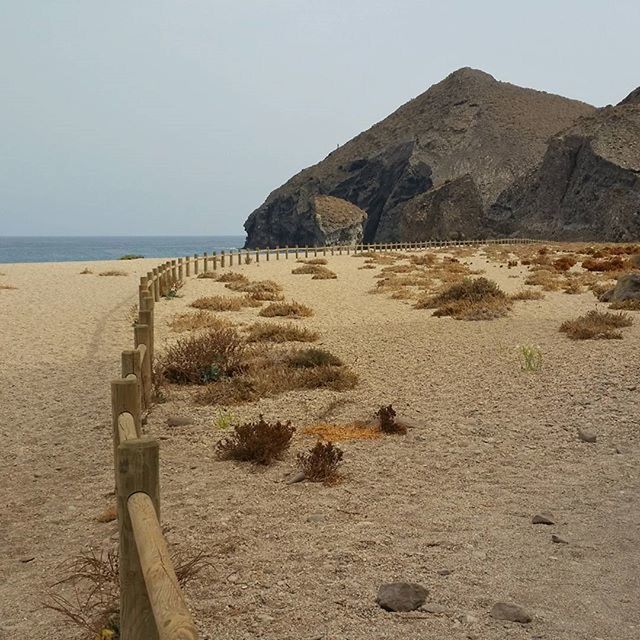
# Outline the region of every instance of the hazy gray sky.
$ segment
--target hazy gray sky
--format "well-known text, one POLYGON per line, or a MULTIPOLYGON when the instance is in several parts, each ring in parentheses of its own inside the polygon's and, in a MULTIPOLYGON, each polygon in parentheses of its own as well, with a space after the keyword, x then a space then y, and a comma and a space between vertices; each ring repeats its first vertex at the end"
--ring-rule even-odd
POLYGON ((0 0, 0 235, 37 235, 238 234, 246 217, 278 185, 461 66, 477 67, 503 80, 577 98, 599 106, 617 102, 640 83, 638 43, 640 4, 639 0, 511 1, 323 0, 0 0))

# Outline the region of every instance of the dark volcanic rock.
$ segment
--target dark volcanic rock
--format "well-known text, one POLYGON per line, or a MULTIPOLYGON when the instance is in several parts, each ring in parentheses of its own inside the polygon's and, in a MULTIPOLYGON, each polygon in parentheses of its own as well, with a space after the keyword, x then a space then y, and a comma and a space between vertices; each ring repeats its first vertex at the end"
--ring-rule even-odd
POLYGON ((568 240, 592 240, 622 242, 637 241, 640 233, 640 90, 636 90, 618 106, 604 108, 580 119, 572 127, 551 139, 542 162, 526 176, 516 181, 501 194, 489 211, 492 227, 497 234, 531 235, 547 239, 568 240))
POLYGON ((498 602, 492 608, 490 614, 494 619, 511 621, 526 624, 532 621, 531 615, 519 605, 508 603, 504 603, 498 602))
POLYGON ((427 590, 418 584, 410 583, 399 582, 384 584, 380 586, 377 594, 376 601, 380 607, 388 611, 401 612, 413 611, 423 605, 428 594, 427 590))
POLYGON ((614 288, 606 292, 599 299, 604 302, 621 301, 635 299, 640 299, 640 273, 631 273, 619 277, 614 288))
MULTIPOLYGON (((593 108, 583 103, 497 81, 487 73, 465 68, 457 71, 335 151, 321 162, 301 172, 270 194, 265 203, 251 214, 245 224, 247 247, 335 243, 341 240, 323 232, 315 222, 309 201, 316 195, 336 196, 352 203, 368 213, 363 232, 365 242, 418 239, 412 234, 439 234, 442 238, 482 235, 488 230, 482 214, 513 181, 525 175, 542 160, 548 138, 574 123, 578 117, 592 112, 593 108)), ((511 213, 506 216, 511 227, 511 213)))

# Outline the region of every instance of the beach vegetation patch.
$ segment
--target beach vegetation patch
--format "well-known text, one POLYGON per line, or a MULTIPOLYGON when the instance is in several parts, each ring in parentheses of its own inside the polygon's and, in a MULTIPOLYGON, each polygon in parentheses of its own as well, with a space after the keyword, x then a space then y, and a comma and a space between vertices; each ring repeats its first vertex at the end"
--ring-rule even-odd
POLYGON ((573 320, 568 320, 562 323, 560 327, 560 331, 567 334, 569 338, 575 340, 598 339, 622 339, 622 334, 618 329, 631 326, 634 319, 628 314, 623 312, 617 313, 605 312, 593 310, 573 320))

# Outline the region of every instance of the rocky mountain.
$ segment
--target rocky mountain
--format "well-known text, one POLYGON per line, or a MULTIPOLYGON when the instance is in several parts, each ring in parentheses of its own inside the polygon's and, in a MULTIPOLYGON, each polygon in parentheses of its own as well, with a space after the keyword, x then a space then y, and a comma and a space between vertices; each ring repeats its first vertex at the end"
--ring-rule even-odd
POLYGON ((548 239, 569 240, 595 240, 625 242, 637 241, 640 237, 640 88, 634 91, 616 106, 608 106, 577 120, 575 124, 551 139, 541 163, 525 176, 506 189, 490 209, 489 214, 494 229, 501 234, 515 233, 548 239))
MULTIPOLYGON (((491 234, 504 228, 515 229, 519 217, 504 194, 515 182, 526 178, 544 158, 549 138, 570 127, 581 117, 589 117, 595 109, 583 103, 498 81, 482 71, 462 68, 327 156, 323 161, 302 171, 270 194, 266 201, 250 215, 245 224, 247 247, 322 244, 340 236, 339 223, 327 234, 322 232, 321 217, 313 203, 316 196, 329 196, 350 202, 367 213, 361 225, 364 242, 468 237, 491 234), (503 198, 502 209, 491 209, 499 197, 503 198)), ((350 217, 345 232, 351 238, 357 231, 350 217)))

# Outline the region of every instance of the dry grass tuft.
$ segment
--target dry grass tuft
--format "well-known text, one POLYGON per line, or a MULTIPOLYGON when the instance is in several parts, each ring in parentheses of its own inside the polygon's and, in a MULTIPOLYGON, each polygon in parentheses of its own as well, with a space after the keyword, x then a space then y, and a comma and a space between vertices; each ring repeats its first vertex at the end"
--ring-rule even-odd
POLYGON ((546 291, 557 291, 561 289, 562 285, 562 281, 561 277, 557 272, 544 269, 540 269, 531 272, 529 276, 525 280, 525 284, 535 286, 541 286, 546 291))
POLYGON ((316 257, 318 258, 302 259, 297 261, 300 263, 312 265, 327 265, 329 261, 325 258, 316 257))
POLYGON ((298 454, 297 459, 298 464, 304 475, 305 479, 314 482, 322 482, 326 484, 332 484, 338 479, 338 467, 342 460, 343 456, 342 450, 331 442, 319 442, 306 454, 298 454))
POLYGON ((569 270, 577 264, 577 258, 570 256, 563 256, 553 261, 552 265, 556 271, 565 272, 569 270))
POLYGON ((279 284, 271 280, 264 280, 262 281, 252 282, 246 285, 242 290, 246 292, 252 299, 260 301, 279 301, 283 299, 282 288, 279 284))
POLYGON ((252 325, 247 328, 247 334, 246 338, 248 342, 272 342, 276 343, 289 342, 313 342, 319 339, 319 334, 315 331, 303 327, 299 327, 293 324, 281 324, 261 322, 252 325))
POLYGON ((427 254, 413 255, 410 256, 411 263, 415 265, 430 266, 434 265, 437 261, 437 255, 430 253, 425 253, 427 254))
POLYGON ((311 368, 328 366, 331 367, 339 367, 343 366, 343 362, 335 355, 323 349, 311 348, 296 350, 287 356, 287 361, 290 366, 297 368, 311 368))
POLYGON ((307 262, 303 265, 292 270, 292 274, 313 275, 312 279, 336 279, 337 275, 329 269, 321 265, 307 262))
POLYGON ((623 257, 617 255, 610 258, 603 258, 599 259, 595 258, 588 258, 582 262, 582 267, 588 271, 608 272, 615 271, 624 271, 631 268, 631 263, 623 257))
POLYGON ((200 310, 195 312, 189 312, 180 314, 173 317, 169 323, 169 327, 175 332, 182 332, 210 328, 227 328, 233 325, 228 319, 214 315, 204 310, 200 310))
POLYGON ((294 318, 309 317, 313 315, 313 310, 309 307, 301 303, 292 301, 290 302, 276 302, 269 305, 260 311, 259 315, 263 317, 289 317, 294 318))
POLYGON ((216 311, 239 311, 246 307, 257 307, 262 306, 260 302, 248 296, 236 297, 231 297, 215 295, 213 296, 199 298, 192 302, 190 306, 197 309, 216 311))
POLYGON ((93 274, 93 271, 91 270, 87 267, 86 267, 78 274, 82 275, 93 274))
POLYGON ((159 360, 160 372, 163 378, 169 382, 180 384, 205 384, 225 376, 230 376, 239 372, 243 367, 246 348, 245 343, 235 329, 227 327, 209 328, 206 333, 195 335, 180 339, 168 348, 166 352, 159 360))
POLYGON ((245 284, 249 282, 249 278, 242 273, 234 272, 225 272, 215 277, 218 282, 227 283, 241 282, 245 284))
POLYGON ((239 425, 234 428, 233 434, 219 441, 216 447, 216 454, 220 459, 253 462, 257 464, 268 465, 281 458, 288 449, 295 429, 290 422, 284 424, 279 421, 275 423, 267 423, 260 414, 258 422, 239 425))
POLYGON ((380 430, 374 428, 370 425, 359 422, 352 422, 354 423, 342 424, 321 423, 303 428, 304 435, 314 436, 325 441, 339 442, 343 441, 379 439, 382 435, 380 430))
POLYGON ((510 295, 509 298, 514 301, 539 300, 544 299, 544 295, 541 291, 534 289, 520 289, 520 290, 510 295))
POLYGON ((593 310, 586 314, 575 319, 563 322, 560 327, 560 331, 566 333, 568 337, 575 340, 596 339, 621 339, 623 334, 615 329, 631 326, 633 322, 632 318, 626 313, 620 313, 616 314, 609 312, 604 312, 593 310))
POLYGON ((0 290, 15 290, 18 288, 14 286, 6 284, 0 284, 0 290))
POLYGON ((439 317, 448 316, 463 320, 487 320, 505 316, 511 308, 511 301, 495 282, 482 277, 475 279, 465 278, 461 282, 455 283, 436 295, 431 295, 421 299, 416 303, 415 308, 435 308, 433 315, 439 317))
POLYGON ((610 309, 618 310, 639 311, 640 309, 640 298, 633 299, 629 299, 616 301, 612 302, 609 306, 610 309))
POLYGON ((370 263, 365 263, 365 264, 357 268, 360 270, 372 269, 376 269, 378 267, 374 264, 370 263))
POLYGON ((101 272, 97 275, 102 276, 108 276, 106 277, 115 276, 127 276, 128 274, 127 272, 119 270, 108 270, 106 271, 101 272))
POLYGON ((219 276, 218 275, 216 271, 205 271, 207 272, 202 272, 198 274, 197 279, 210 279, 215 280, 217 281, 219 276))

